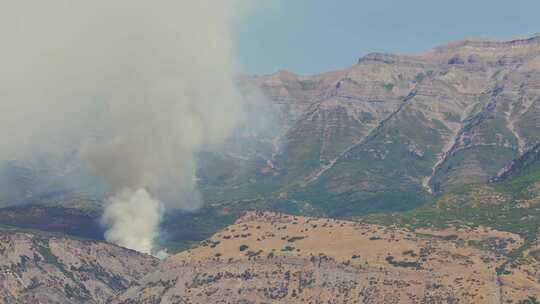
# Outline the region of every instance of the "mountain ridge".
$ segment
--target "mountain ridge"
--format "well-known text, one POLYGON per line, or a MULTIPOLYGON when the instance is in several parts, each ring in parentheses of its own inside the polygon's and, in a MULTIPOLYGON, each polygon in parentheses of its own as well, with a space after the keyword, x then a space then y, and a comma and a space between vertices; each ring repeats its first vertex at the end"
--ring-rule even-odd
MULTIPOLYGON (((251 208, 315 216, 342 217, 360 216, 373 213, 411 210, 464 185, 487 183, 540 142, 540 52, 539 37, 501 42, 455 42, 415 55, 415 62, 394 60, 402 55, 392 55, 393 60, 387 60, 381 55, 368 55, 364 58, 382 56, 380 60, 364 60, 348 68, 315 75, 299 75, 286 71, 265 75, 239 77, 238 84, 248 102, 247 115, 256 123, 235 135, 220 153, 200 153, 197 171, 198 185, 206 203, 203 209, 192 216, 181 212, 167 215, 163 225, 165 231, 171 231, 171 240, 184 240, 174 250, 184 248, 230 223, 234 217, 251 208)), ((9 208, 1 210, 0 216, 11 224, 29 228, 39 228, 78 234, 85 234, 84 227, 70 224, 67 220, 74 211, 58 206, 40 208, 44 215, 54 217, 53 225, 40 223, 38 208, 20 209, 9 208)), ((97 226, 98 211, 78 214, 83 221, 97 226)), ((84 196, 73 190, 67 197, 50 195, 45 198, 47 202, 84 196)), ((24 201, 31 205, 44 204, 39 195, 24 201)), ((24 177, 34 175, 22 170, 24 177)), ((82 189, 80 193, 89 193, 88 189, 82 189)))
MULTIPOLYGON (((283 128, 278 155, 272 161, 272 167, 264 169, 274 177, 254 177, 254 185, 269 185, 268 193, 288 193, 307 193, 295 198, 312 204, 310 192, 326 187, 325 199, 345 195, 346 202, 368 205, 388 198, 369 197, 375 188, 369 186, 370 180, 384 178, 378 183, 391 184, 397 179, 389 176, 392 170, 402 177, 396 177, 403 182, 391 188, 391 192, 404 187, 409 188, 416 201, 464 183, 487 181, 505 166, 537 142, 540 136, 538 89, 540 85, 540 38, 535 37, 499 42, 482 40, 453 42, 415 55, 393 55, 374 53, 363 57, 352 67, 316 75, 299 75, 286 71, 261 76, 245 77, 241 83, 258 88, 283 114, 283 128), (396 166, 378 165, 388 156, 393 156, 396 166), (341 189, 348 183, 352 183, 349 189, 356 193, 351 197, 341 189), (335 178, 345 182, 335 186, 329 184, 335 178), (353 184, 365 187, 366 191, 353 190, 353 184), (374 174, 360 176, 358 170, 370 171, 374 174), (403 183, 407 180, 415 180, 407 186, 403 183), (309 190, 310 183, 319 189, 309 190), (351 171, 350 167, 359 165, 359 168, 351 171), (396 147, 389 147, 389 142, 394 142, 396 147), (340 173, 348 170, 346 175, 340 173)), ((389 198, 381 209, 392 209, 396 199, 389 198)))

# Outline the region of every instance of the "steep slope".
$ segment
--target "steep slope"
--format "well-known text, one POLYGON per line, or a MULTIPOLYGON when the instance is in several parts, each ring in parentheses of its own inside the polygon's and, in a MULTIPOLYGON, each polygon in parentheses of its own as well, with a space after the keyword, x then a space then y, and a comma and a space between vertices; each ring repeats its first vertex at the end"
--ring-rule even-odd
POLYGON ((59 200, 47 203, 16 206, 0 208, 0 224, 7 225, 27 229, 33 229, 52 232, 57 232, 70 235, 93 239, 102 240, 104 229, 99 224, 99 219, 102 213, 102 202, 93 200, 76 199, 72 200, 59 200))
POLYGON ((0 234, 0 303, 108 303, 107 299, 135 284, 145 274, 156 266, 157 262, 155 258, 109 244, 93 241, 70 238, 65 236, 31 232, 25 232, 9 229, 1 229, 0 234))
POLYGON ((504 42, 473 40, 455 42, 417 55, 398 55, 374 53, 363 57, 351 68, 314 76, 303 76, 284 71, 269 75, 243 78, 240 83, 245 89, 258 88, 281 112, 280 136, 275 142, 272 158, 259 162, 259 167, 242 182, 237 180, 231 184, 204 188, 212 203, 260 197, 284 197, 305 203, 327 215, 340 215, 387 210, 400 210, 409 209, 429 198, 432 194, 447 191, 465 184, 485 182, 540 141, 540 35, 535 37, 504 42))
POLYGON ((84 169, 79 158, 71 150, 69 155, 45 155, 37 153, 28 158, 20 157, 25 161, 14 159, 0 163, 0 207, 28 204, 39 202, 48 202, 51 198, 52 200, 65 199, 71 199, 83 197, 93 198, 103 193, 103 187, 97 179, 84 169))
POLYGON ((504 303, 520 303, 540 296, 540 283, 526 279, 531 276, 539 276, 538 272, 527 274, 527 270, 539 268, 539 261, 532 261, 527 269, 517 269, 511 274, 497 274, 496 268, 507 260, 506 253, 524 243, 519 236, 486 228, 457 227, 445 230, 422 230, 420 234, 407 229, 330 219, 297 217, 272 213, 253 213, 247 214, 233 225, 217 233, 198 247, 173 256, 162 263, 158 270, 142 279, 140 286, 134 286, 115 299, 114 303, 504 303))
POLYGON ((498 182, 505 181, 518 177, 522 177, 521 178, 529 176, 531 178, 525 181, 531 181, 535 179, 540 180, 540 176, 534 173, 540 173, 540 143, 530 149, 519 158, 515 160, 502 170, 499 173, 494 180, 498 182))

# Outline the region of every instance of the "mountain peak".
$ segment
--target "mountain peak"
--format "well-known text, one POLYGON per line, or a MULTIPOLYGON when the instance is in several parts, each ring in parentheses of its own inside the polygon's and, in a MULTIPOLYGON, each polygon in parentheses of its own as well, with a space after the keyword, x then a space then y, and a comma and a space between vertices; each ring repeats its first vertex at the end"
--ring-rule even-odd
POLYGON ((509 40, 498 40, 482 38, 478 38, 474 37, 450 42, 441 46, 435 48, 435 50, 445 50, 463 48, 469 47, 480 48, 499 48, 519 46, 523 46, 540 43, 540 33, 537 33, 529 37, 522 37, 509 40))
POLYGON ((447 43, 421 53, 405 54, 396 54, 376 52, 370 53, 362 57, 358 60, 358 64, 369 62, 380 62, 388 64, 419 62, 444 63, 450 63, 455 61, 451 60, 458 55, 467 56, 472 55, 476 57, 488 59, 499 59, 502 57, 515 57, 526 56, 532 53, 536 54, 540 45, 540 32, 528 37, 502 41, 482 38, 468 38, 447 43))

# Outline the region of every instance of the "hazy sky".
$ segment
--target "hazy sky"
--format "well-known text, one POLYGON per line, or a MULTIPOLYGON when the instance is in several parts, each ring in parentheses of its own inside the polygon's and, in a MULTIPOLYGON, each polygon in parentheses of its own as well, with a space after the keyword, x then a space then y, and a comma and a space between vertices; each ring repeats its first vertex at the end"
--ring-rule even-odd
POLYGON ((352 65, 360 56, 370 52, 415 52, 424 50, 452 40, 461 39, 465 37, 485 37, 503 39, 529 35, 540 32, 540 0, 378 0, 260 0, 265 4, 256 7, 251 15, 240 24, 238 31, 238 51, 244 72, 261 74, 283 69, 305 74, 321 72, 352 65))

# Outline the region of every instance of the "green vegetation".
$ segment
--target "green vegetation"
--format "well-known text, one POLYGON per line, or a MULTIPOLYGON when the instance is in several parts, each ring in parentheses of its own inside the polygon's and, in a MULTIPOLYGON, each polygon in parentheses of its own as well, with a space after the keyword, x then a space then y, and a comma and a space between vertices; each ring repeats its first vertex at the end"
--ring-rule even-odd
POLYGON ((299 84, 303 90, 313 90, 317 89, 320 85, 320 81, 308 80, 304 80, 302 81, 298 81, 299 84))
MULTIPOLYGON (((103 239, 103 227, 100 227, 98 219, 102 211, 93 210, 80 205, 76 206, 40 206, 24 205, 22 206, 17 206, 0 209, 0 221, 3 225, 27 229, 43 231, 63 233, 83 238, 100 240, 103 239)), ((89 205, 94 204, 94 202, 88 202, 89 205)))
POLYGON ((363 122, 367 123, 371 123, 373 122, 375 118, 374 118, 373 114, 368 112, 362 111, 360 114, 360 120, 363 122))
POLYGON ((443 112, 444 117, 447 121, 456 123, 461 122, 461 117, 459 115, 447 112, 443 112))
POLYGON ((534 297, 529 297, 528 299, 519 301, 518 304, 540 304, 540 302, 538 302, 538 300, 534 297))
MULTIPOLYGON (((438 227, 443 228, 449 225, 458 223, 470 226, 483 226, 520 235, 525 241, 524 245, 507 254, 512 260, 498 269, 498 273, 505 273, 512 262, 523 257, 523 252, 537 242, 538 233, 540 229, 540 184, 540 162, 537 158, 534 162, 529 163, 526 169, 510 172, 509 177, 489 184, 477 184, 459 187, 437 197, 428 203, 409 211, 398 213, 369 215, 363 218, 369 222, 386 225, 392 225, 396 224, 414 229, 420 227, 438 227)), ((520 168, 518 163, 516 168, 520 168)))
POLYGON ((421 263, 413 261, 396 261, 394 256, 387 256, 386 259, 387 262, 392 265, 396 267, 411 268, 417 269, 421 269, 422 267, 421 263))
POLYGON ((516 151, 510 148, 499 146, 477 146, 460 150, 452 154, 439 168, 432 181, 433 187, 436 192, 442 192, 454 189, 454 184, 461 181, 459 178, 463 176, 467 177, 468 181, 472 183, 478 183, 486 181, 488 178, 497 174, 498 169, 503 167, 516 157, 516 151), (478 168, 472 171, 470 167, 478 168), (446 190, 442 185, 446 185, 446 190))
POLYGON ((383 85, 383 86, 385 90, 385 91, 390 92, 393 90, 394 86, 394 84, 392 83, 387 83, 383 85))
POLYGON ((417 83, 421 82, 427 77, 428 77, 432 76, 434 72, 431 70, 429 70, 424 73, 421 73, 417 74, 413 80, 413 82, 417 83))
POLYGON ((443 142, 440 136, 443 126, 427 128, 432 122, 421 113, 407 109, 400 112, 398 117, 389 120, 376 132, 361 145, 351 150, 330 169, 315 182, 306 186, 290 190, 290 198, 300 202, 308 202, 317 213, 323 216, 337 217, 350 216, 383 211, 402 211, 407 210, 426 202, 429 195, 422 186, 422 178, 430 174, 436 158, 435 151, 442 149, 443 142))
POLYGON ((416 75, 413 81, 413 82, 418 83, 424 80, 426 76, 426 74, 422 73, 420 73, 416 75))
POLYGON ((290 251, 288 252, 294 251, 295 248, 293 246, 287 245, 285 246, 280 250, 285 252, 290 251))
POLYGON ((203 240, 208 238, 217 231, 222 229, 227 226, 232 224, 241 214, 241 210, 231 210, 227 212, 218 210, 214 208, 205 208, 194 213, 179 212, 168 214, 165 218, 162 224, 162 229, 165 233, 166 239, 162 240, 167 246, 171 252, 176 252, 187 249, 203 240))

